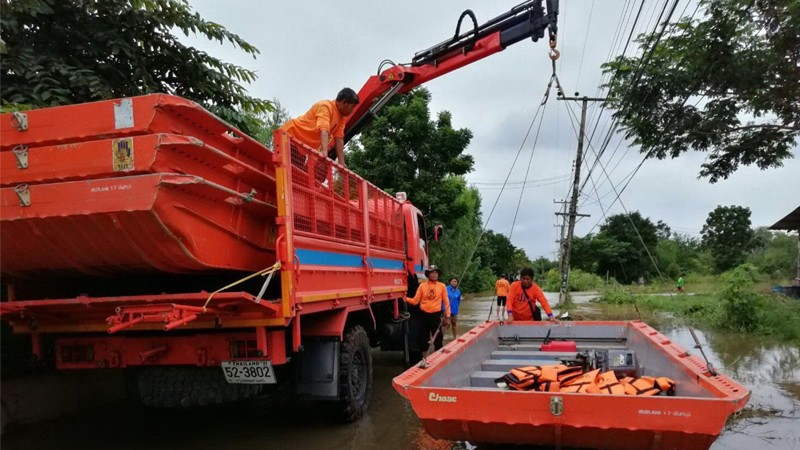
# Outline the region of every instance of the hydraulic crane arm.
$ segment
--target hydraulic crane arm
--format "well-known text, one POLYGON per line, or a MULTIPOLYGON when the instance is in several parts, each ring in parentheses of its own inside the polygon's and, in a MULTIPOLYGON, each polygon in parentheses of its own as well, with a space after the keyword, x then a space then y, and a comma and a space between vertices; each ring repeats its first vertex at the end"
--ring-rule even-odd
POLYGON ((404 93, 433 79, 499 52, 511 45, 530 37, 535 42, 544 36, 545 29, 549 29, 550 48, 554 48, 556 44, 558 0, 546 0, 547 8, 546 15, 542 5, 543 0, 529 0, 516 6, 509 11, 479 26, 472 10, 465 11, 460 15, 454 37, 415 54, 410 64, 393 65, 382 72, 383 66, 391 61, 384 61, 378 69, 378 74, 371 76, 359 91, 360 103, 348 119, 345 135, 345 142, 349 141, 361 131, 389 101, 394 95, 404 93), (473 30, 461 33, 461 24, 467 16, 473 21, 473 30))

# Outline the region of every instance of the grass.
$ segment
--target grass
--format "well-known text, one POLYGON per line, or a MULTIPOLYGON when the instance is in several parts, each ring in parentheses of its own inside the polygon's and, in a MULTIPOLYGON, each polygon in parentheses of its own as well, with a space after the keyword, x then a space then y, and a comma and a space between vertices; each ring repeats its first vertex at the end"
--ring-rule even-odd
POLYGON ((636 292, 632 289, 610 289, 605 291, 599 299, 600 303, 634 306, 645 311, 660 311, 667 312, 689 323, 711 329, 748 333, 775 337, 781 340, 800 345, 800 301, 783 296, 772 294, 762 288, 752 288, 731 292, 730 288, 721 287, 715 291, 703 293, 666 295, 655 295, 636 292))

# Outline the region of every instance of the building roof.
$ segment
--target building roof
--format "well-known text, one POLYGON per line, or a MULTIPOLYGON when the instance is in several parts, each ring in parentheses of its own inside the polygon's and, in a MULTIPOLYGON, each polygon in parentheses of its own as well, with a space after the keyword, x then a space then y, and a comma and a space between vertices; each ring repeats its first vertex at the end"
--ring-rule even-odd
POLYGON ((785 230, 789 231, 796 230, 800 230, 800 206, 793 211, 770 227, 771 230, 785 230))

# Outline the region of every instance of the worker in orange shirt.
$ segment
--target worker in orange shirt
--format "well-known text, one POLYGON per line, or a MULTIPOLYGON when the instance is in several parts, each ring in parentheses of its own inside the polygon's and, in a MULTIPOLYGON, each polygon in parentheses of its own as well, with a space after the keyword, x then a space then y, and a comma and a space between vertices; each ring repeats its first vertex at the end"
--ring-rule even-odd
POLYGON ((405 300, 409 305, 419 305, 422 312, 422 339, 429 341, 434 335, 434 348, 437 350, 441 348, 443 344, 443 331, 437 333, 440 327, 446 328, 450 323, 451 312, 450 307, 449 298, 445 284, 438 281, 441 274, 439 269, 435 266, 431 266, 425 270, 427 281, 419 285, 414 298, 406 297, 405 300))
POLYGON ((344 154, 344 134, 346 119, 353 111, 360 101, 354 89, 344 88, 338 94, 335 100, 322 100, 317 102, 304 114, 287 122, 280 129, 306 145, 317 150, 324 155, 328 155, 332 138, 336 156, 340 164, 345 165, 344 154))
POLYGON ((525 268, 520 273, 520 280, 511 284, 508 293, 508 304, 507 308, 508 316, 507 322, 511 323, 516 320, 523 321, 542 321, 541 310, 536 305, 537 301, 544 310, 550 322, 556 321, 548 301, 540 287, 533 282, 534 271, 529 268, 525 268))
POLYGON ((496 281, 495 287, 496 289, 496 297, 497 305, 496 318, 498 321, 505 320, 505 316, 507 297, 509 289, 509 283, 504 274, 496 281))

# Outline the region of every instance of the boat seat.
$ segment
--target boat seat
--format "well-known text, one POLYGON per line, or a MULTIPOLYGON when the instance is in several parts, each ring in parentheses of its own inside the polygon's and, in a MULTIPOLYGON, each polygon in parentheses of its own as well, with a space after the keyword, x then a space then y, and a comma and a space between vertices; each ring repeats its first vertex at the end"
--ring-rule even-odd
POLYGON ((502 371, 506 373, 515 368, 526 366, 549 365, 561 363, 558 359, 548 358, 538 358, 536 359, 525 360, 515 359, 488 359, 483 362, 481 366, 483 371, 502 371))
MULTIPOLYGON (((625 342, 620 342, 598 343, 597 342, 587 343, 582 343, 578 340, 577 345, 578 351, 595 350, 620 349, 624 349, 628 348, 625 342)), ((501 342, 498 347, 498 350, 534 351, 538 351, 542 343, 520 343, 518 344, 509 342, 505 343, 501 342)))
POLYGON ((490 359, 517 360, 539 360, 543 359, 547 360, 574 359, 577 352, 555 352, 533 351, 505 350, 497 350, 491 352, 490 359))
POLYGON ((507 371, 476 371, 471 374, 470 378, 470 382, 472 387, 481 387, 485 388, 488 387, 500 389, 496 385, 494 380, 501 377, 507 373, 507 371))

